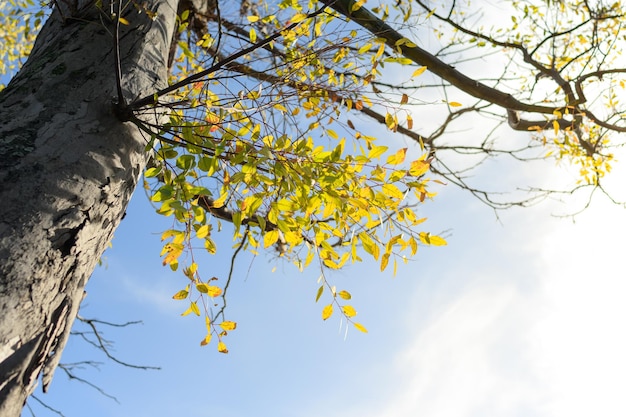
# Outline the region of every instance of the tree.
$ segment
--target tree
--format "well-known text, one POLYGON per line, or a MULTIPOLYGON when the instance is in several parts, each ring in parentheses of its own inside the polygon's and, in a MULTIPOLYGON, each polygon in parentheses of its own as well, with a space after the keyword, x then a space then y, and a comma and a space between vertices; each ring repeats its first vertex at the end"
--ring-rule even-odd
MULTIPOLYGON (((205 314, 207 331, 201 343, 208 344, 216 336, 218 351, 227 352, 224 338, 237 324, 224 318, 229 277, 203 279, 193 257, 192 239, 199 238, 209 252, 217 251, 211 236, 222 221, 233 223, 234 239, 240 249, 272 248, 302 268, 317 259, 322 270, 337 268, 365 253, 378 261, 382 270, 416 251, 419 244, 444 244, 443 239, 415 229, 422 221, 411 206, 431 197, 424 175, 430 170, 462 186, 495 206, 504 204, 466 183, 464 169, 448 166, 445 153, 508 154, 521 159, 536 157, 535 148, 554 147, 559 158, 570 158, 581 166, 582 184, 597 188, 610 163, 608 133, 626 130, 615 89, 624 88, 624 69, 612 68, 621 50, 612 45, 624 36, 618 23, 623 14, 621 4, 591 6, 585 2, 549 4, 543 9, 531 4, 517 4, 512 31, 469 30, 471 20, 454 20, 467 9, 455 4, 444 15, 418 1, 419 13, 412 11, 412 1, 368 10, 364 2, 338 0, 268 3, 241 1, 237 8, 214 1, 165 0, 119 2, 58 0, 25 64, 0 96, 2 143, 2 298, 0 411, 17 416, 41 373, 44 391, 57 365, 88 278, 106 246, 147 163, 146 182, 159 213, 174 218, 172 229, 164 232, 163 263, 176 270, 183 253, 189 254, 183 272, 189 281, 174 297, 188 302, 188 313, 205 314), (443 133, 464 114, 477 113, 535 133, 527 146, 498 148, 486 140, 477 145, 440 143, 443 133), (413 132, 413 117, 405 106, 429 86, 411 84, 427 69, 441 80, 445 93, 451 85, 479 101, 470 105, 446 99, 446 113, 440 129, 428 135, 413 132), (407 148, 389 151, 350 119, 356 113, 385 124, 388 129, 416 140, 424 152, 406 167, 407 148), (478 59, 489 44, 506 59, 501 77, 485 81, 465 74, 463 59, 475 50, 478 59), (410 31, 412 18, 425 25, 442 23, 456 30, 435 53, 422 49, 410 31), (389 84, 380 72, 415 64, 405 81, 389 84), (585 99, 591 82, 594 97, 607 96, 599 112, 585 99), (557 84, 557 91, 537 87, 547 79, 557 84), (354 151, 347 151, 345 136, 354 140, 354 151), (507 85, 521 79, 519 93, 507 85), (212 299, 222 302, 217 309, 211 309, 212 299)), ((335 291, 325 274, 316 298, 329 297, 321 315, 326 320, 337 310, 360 330, 348 290, 335 291)))
MULTIPOLYGON (((2 320, 1 413, 8 416, 17 416, 41 372, 44 388, 48 384, 68 335, 82 297, 84 286, 121 217, 146 161, 143 138, 135 129, 120 122, 111 110, 116 88, 115 72, 104 62, 111 62, 113 49, 108 32, 102 25, 91 25, 89 21, 99 22, 101 15, 91 2, 76 4, 59 2, 40 34, 28 61, 2 94, 2 178, 1 193, 7 204, 2 209, 2 320)), ((121 46, 120 57, 127 57, 123 65, 125 84, 125 93, 134 96, 166 84, 169 41, 174 29, 176 3, 172 2, 154 2, 161 17, 154 22, 144 13, 135 12, 137 22, 147 33, 137 30, 126 33, 127 44, 121 46)))

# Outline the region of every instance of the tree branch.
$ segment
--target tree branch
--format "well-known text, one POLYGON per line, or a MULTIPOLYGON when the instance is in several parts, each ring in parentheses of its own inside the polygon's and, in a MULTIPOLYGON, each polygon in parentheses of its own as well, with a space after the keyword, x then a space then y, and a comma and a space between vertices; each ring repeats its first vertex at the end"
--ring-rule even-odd
MULTIPOLYGON (((509 94, 488 86, 467 76, 420 47, 403 44, 401 52, 403 56, 422 66, 426 66, 430 72, 443 79, 462 91, 476 98, 487 101, 507 109, 532 113, 553 114, 557 107, 535 105, 521 102, 509 94)), ((364 28, 377 37, 383 39, 387 45, 395 50, 399 49, 397 43, 406 38, 377 17, 364 7, 353 10, 354 0, 320 0, 325 4, 364 28)))
MULTIPOLYGON (((139 99, 129 104, 129 108, 136 109, 146 106, 156 104, 158 97, 169 93, 176 90, 217 71, 226 65, 258 49, 263 48, 278 38, 282 36, 283 32, 291 30, 300 24, 300 21, 290 24, 271 35, 253 44, 249 47, 241 50, 231 55, 224 60, 213 65, 209 68, 192 75, 170 86, 160 90, 151 95, 139 99)), ((323 7, 308 14, 306 18, 312 18, 322 13, 326 9, 323 7)))

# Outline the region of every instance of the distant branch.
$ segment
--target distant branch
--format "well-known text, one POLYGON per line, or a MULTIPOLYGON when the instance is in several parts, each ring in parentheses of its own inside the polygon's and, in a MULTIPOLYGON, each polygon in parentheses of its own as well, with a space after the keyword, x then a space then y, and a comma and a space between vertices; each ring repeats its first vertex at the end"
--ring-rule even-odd
POLYGON ((77 319, 86 324, 92 329, 91 333, 96 339, 95 341, 88 338, 84 332, 73 332, 73 334, 81 336, 86 341, 102 351, 108 358, 114 362, 127 367, 135 369, 152 370, 160 370, 160 367, 141 365, 136 365, 120 360, 109 352, 107 346, 110 342, 103 338, 96 326, 96 324, 103 324, 118 327, 124 327, 128 325, 137 323, 139 322, 129 322, 122 324, 114 324, 93 319, 87 319, 77 315, 77 319))
MULTIPOLYGON (((60 411, 52 407, 40 399, 35 395, 34 394, 30 396, 30 397, 40 404, 40 405, 54 413, 62 417, 66 416, 60 411)), ((27 403, 26 405, 33 417, 35 414, 31 408, 27 403)))
MULTIPOLYGON (((83 383, 99 392, 100 394, 113 400, 119 404, 117 398, 108 393, 98 386, 84 378, 78 376, 73 372, 73 368, 77 367, 77 364, 61 364, 57 367, 64 371, 67 376, 70 380, 75 380, 79 382, 83 383)), ((87 360, 87 362, 82 363, 87 364, 98 367, 87 360)))

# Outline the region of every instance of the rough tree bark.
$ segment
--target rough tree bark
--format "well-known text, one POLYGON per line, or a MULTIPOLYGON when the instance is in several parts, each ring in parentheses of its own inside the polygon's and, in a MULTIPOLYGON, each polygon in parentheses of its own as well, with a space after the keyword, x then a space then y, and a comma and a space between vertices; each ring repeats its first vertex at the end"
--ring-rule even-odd
MULTIPOLYGON (((117 96, 114 45, 115 24, 108 21, 110 2, 102 1, 103 10, 97 10, 94 0, 58 0, 58 6, 42 30, 27 63, 0 96, 0 255, 0 416, 17 417, 42 374, 44 391, 49 384, 84 293, 84 286, 121 219, 146 161, 145 139, 133 124, 120 122, 113 111, 113 102, 117 96)), ((146 9, 128 6, 123 15, 131 24, 120 31, 122 86, 127 101, 166 86, 168 53, 173 36, 178 0, 149 0, 140 2, 146 9)))

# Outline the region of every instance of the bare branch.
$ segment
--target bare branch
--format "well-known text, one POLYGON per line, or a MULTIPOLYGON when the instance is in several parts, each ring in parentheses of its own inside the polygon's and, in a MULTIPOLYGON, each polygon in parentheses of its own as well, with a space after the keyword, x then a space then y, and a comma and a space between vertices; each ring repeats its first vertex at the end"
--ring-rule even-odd
POLYGON ((83 378, 78 376, 71 371, 73 367, 63 364, 59 364, 58 368, 64 371, 67 376, 70 380, 75 380, 84 384, 94 389, 102 395, 113 400, 119 404, 119 402, 117 398, 103 390, 102 388, 87 380, 83 378))
MULTIPOLYGON (((52 407, 48 404, 43 401, 35 395, 33 393, 30 397, 40 404, 42 406, 48 410, 62 417, 66 416, 60 411, 52 407)), ((26 404, 29 409, 29 410, 34 417, 35 415, 30 406, 26 404)))
MULTIPOLYGON (((121 360, 112 354, 107 347, 111 343, 103 338, 96 326, 96 324, 100 324, 113 325, 110 323, 92 319, 87 319, 77 315, 77 319, 89 326, 92 330, 91 334, 97 339, 95 341, 87 338, 84 332, 75 332, 73 333, 79 335, 86 341, 102 351, 106 356, 108 358, 114 362, 127 367, 135 369, 150 370, 159 370, 162 368, 153 366, 141 365, 135 365, 121 360)), ((138 322, 128 322, 122 325, 118 325, 115 327, 122 327, 138 322)))

